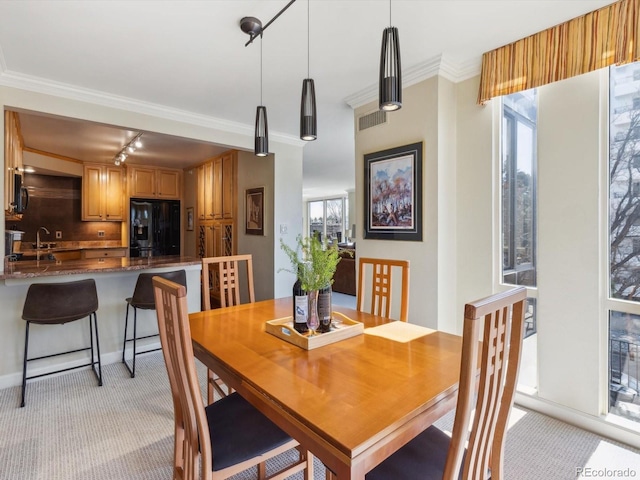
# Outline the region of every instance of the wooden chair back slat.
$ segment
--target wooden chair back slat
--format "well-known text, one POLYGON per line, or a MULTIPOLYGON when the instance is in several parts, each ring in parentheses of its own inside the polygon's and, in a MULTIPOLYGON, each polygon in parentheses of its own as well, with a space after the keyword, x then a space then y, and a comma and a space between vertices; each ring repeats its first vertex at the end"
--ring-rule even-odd
POLYGON ((395 266, 401 268, 401 281, 400 316, 399 320, 404 321, 408 320, 409 273, 409 261, 403 260, 393 260, 361 257, 359 260, 359 270, 358 285, 356 302, 358 311, 364 311, 365 295, 369 283, 371 291, 370 313, 388 318, 390 318, 392 301, 392 271, 395 266), (371 265, 371 281, 367 282, 367 265, 371 265))

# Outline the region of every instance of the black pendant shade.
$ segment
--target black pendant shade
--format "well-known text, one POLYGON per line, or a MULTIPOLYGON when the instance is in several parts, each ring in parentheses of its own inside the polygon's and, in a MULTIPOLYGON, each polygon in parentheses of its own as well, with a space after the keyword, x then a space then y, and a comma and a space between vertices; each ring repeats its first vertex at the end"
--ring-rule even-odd
POLYGON ((301 102, 300 125, 300 139, 307 141, 312 141, 317 139, 317 123, 316 102, 314 80, 309 78, 303 80, 301 102))
POLYGON ((265 106, 258 106, 256 114, 255 133, 255 145, 254 152, 256 156, 268 156, 268 135, 267 112, 265 106))
POLYGON ((387 27, 383 32, 380 67, 379 84, 379 109, 387 111, 399 110, 402 106, 402 93, 401 70, 400 52, 398 30, 396 27, 387 27))

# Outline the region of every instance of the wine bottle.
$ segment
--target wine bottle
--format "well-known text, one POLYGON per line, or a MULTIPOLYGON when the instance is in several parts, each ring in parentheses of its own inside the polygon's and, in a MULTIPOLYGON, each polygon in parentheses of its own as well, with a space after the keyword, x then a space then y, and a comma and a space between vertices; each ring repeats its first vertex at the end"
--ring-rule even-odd
POLYGON ((332 316, 332 311, 331 298, 332 292, 331 285, 329 284, 318 292, 318 314, 320 323, 317 331, 321 333, 325 333, 330 331, 332 316))
POLYGON ((302 284, 299 276, 293 286, 293 317, 294 329, 300 333, 304 333, 308 331, 307 321, 308 299, 307 292, 302 288, 302 284))

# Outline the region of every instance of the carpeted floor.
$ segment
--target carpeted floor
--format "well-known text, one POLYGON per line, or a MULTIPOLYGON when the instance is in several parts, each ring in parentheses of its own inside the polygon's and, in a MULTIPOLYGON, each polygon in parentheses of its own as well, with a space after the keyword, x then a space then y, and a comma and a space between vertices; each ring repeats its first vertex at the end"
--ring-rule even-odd
MULTIPOLYGON (((26 408, 19 408, 20 387, 0 390, 0 480, 170 480, 173 443, 173 415, 171 397, 161 352, 137 357, 137 378, 131 379, 123 364, 103 366, 104 386, 98 387, 91 371, 80 371, 32 382, 28 385, 26 408)), ((632 469, 636 477, 640 477, 640 452, 618 444, 536 413, 515 409, 507 440, 505 467, 506 479, 528 479, 563 480, 580 478, 579 468, 632 469)), ((324 479, 324 467, 316 460, 315 479, 324 479)), ((452 414, 437 422, 442 429, 450 429, 452 414)), ((255 470, 236 475, 235 480, 255 478, 255 470)), ((199 372, 204 381, 205 371, 202 367, 199 372)), ((303 479, 299 473, 294 479, 303 479)))

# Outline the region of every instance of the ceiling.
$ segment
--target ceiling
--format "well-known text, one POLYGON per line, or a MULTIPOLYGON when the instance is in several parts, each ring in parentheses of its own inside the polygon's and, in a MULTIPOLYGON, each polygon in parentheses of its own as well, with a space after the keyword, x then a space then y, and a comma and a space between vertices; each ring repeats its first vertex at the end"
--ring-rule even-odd
MULTIPOLYGON (((190 119, 252 134, 256 107, 260 102, 260 41, 245 47, 248 37, 238 26, 243 16, 256 16, 265 24, 288 2, 284 0, 170 1, 138 0, 50 1, 0 0, 0 84, 118 106, 168 117, 190 119)), ((263 32, 263 104, 267 106, 270 137, 294 142, 298 137, 301 83, 306 76, 308 59, 310 76, 315 79, 318 108, 318 139, 304 146, 303 191, 306 198, 342 193, 355 185, 353 107, 375 99, 382 30, 391 23, 399 29, 403 72, 416 71, 433 63, 448 66, 444 74, 456 81, 478 74, 482 53, 613 2, 609 0, 393 0, 355 0, 298 0, 263 32), (307 4, 310 9, 310 42, 307 50, 307 4)), ((49 116, 20 114, 26 147, 74 158, 109 161, 137 131, 49 116)), ((158 165, 188 166, 223 151, 225 147, 147 132, 142 136, 145 146, 130 162, 152 161, 158 165)))

